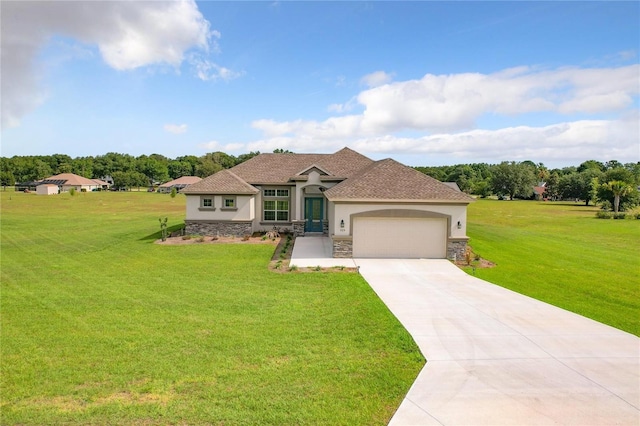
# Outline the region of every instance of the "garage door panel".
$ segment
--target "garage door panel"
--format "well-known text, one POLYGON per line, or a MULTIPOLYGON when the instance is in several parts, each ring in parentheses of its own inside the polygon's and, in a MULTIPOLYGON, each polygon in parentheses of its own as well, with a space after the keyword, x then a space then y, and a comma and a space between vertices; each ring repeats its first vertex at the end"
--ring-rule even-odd
POLYGON ((446 258, 447 223, 445 218, 394 218, 364 217, 354 219, 353 240, 353 256, 365 258, 446 258))

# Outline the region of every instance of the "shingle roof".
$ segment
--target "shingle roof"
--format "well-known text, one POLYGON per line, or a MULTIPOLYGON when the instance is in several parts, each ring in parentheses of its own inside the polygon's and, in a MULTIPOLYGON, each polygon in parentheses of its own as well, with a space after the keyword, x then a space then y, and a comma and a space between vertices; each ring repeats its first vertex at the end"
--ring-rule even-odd
POLYGON ((64 173, 55 175, 42 180, 46 183, 49 181, 65 181, 64 185, 90 185, 94 186, 97 184, 92 180, 75 174, 69 173, 64 173))
POLYGON ((231 169, 236 175, 248 183, 257 184, 281 184, 287 182, 302 171, 316 165, 332 175, 344 178, 352 176, 362 168, 371 164, 372 160, 348 148, 344 148, 333 154, 261 154, 246 161, 236 166, 231 169))
POLYGON ((325 196, 331 201, 342 200, 386 200, 443 201, 468 203, 474 200, 470 196, 455 190, 441 182, 416 170, 391 159, 385 159, 376 162, 365 168, 355 175, 324 192, 325 196))
POLYGON ((218 172, 187 187, 181 191, 186 194, 254 194, 260 192, 256 188, 250 185, 239 177, 229 169, 226 169, 218 172))
POLYGON ((169 188, 175 185, 190 185, 198 182, 202 180, 202 178, 195 176, 183 176, 181 177, 176 179, 165 183, 158 187, 169 188))

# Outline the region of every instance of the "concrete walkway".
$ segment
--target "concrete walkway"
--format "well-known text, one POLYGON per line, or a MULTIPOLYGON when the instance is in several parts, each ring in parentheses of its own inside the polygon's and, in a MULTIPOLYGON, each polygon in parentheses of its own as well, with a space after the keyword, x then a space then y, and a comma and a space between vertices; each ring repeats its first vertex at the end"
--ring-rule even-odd
POLYGON ((635 336, 467 275, 446 260, 426 260, 356 259, 361 274, 413 337, 428 360, 389 425, 640 425, 640 340, 635 336))
POLYGON ((350 258, 332 258, 332 243, 330 238, 321 236, 313 236, 309 237, 296 237, 289 266, 306 267, 332 267, 337 266, 352 267, 356 267, 354 260, 350 258))

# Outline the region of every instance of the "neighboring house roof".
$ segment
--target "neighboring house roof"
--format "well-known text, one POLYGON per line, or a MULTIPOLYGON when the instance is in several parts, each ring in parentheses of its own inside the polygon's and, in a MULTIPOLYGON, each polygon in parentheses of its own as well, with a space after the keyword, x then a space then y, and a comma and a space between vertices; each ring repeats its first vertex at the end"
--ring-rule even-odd
POLYGON ((92 180, 75 174, 69 173, 63 173, 61 174, 55 175, 44 179, 40 182, 45 183, 50 183, 64 185, 76 185, 80 186, 89 185, 94 186, 97 184, 92 180))
POLYGON ((324 194, 330 201, 348 200, 352 201, 361 200, 398 200, 462 202, 469 203, 473 198, 448 186, 441 182, 412 168, 406 166, 392 159, 385 159, 376 162, 363 169, 359 173, 329 189, 324 194))
POLYGON ((534 186, 533 188, 534 192, 538 195, 543 196, 546 189, 546 187, 544 186, 534 186))
POLYGON ((96 184, 102 186, 106 186, 111 185, 107 182, 99 179, 90 179, 96 184))
POLYGON ((172 186, 181 185, 190 185, 198 182, 202 180, 202 178, 195 176, 183 176, 181 177, 176 179, 165 183, 159 186, 161 188, 171 188, 172 186))
POLYGON ((218 172, 200 181, 190 185, 181 192, 188 194, 255 194, 259 192, 257 189, 238 177, 235 173, 228 169, 218 172))

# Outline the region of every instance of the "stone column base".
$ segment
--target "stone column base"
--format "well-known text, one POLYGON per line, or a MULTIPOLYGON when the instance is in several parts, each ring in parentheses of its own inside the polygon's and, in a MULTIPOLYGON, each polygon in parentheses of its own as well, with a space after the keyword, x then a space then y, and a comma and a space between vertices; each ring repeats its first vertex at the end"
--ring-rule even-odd
POLYGON ((447 258, 451 260, 459 260, 464 259, 465 254, 467 246, 468 238, 462 238, 456 239, 450 238, 447 243, 447 258))
POLYGON ((353 242, 351 236, 340 237, 336 236, 332 236, 332 246, 333 244, 332 254, 334 258, 353 258, 353 242))

